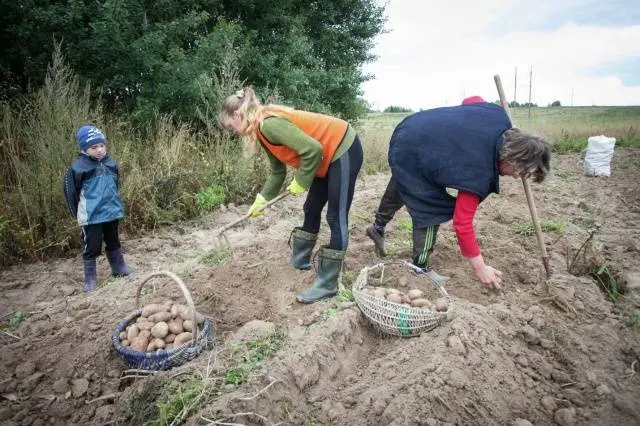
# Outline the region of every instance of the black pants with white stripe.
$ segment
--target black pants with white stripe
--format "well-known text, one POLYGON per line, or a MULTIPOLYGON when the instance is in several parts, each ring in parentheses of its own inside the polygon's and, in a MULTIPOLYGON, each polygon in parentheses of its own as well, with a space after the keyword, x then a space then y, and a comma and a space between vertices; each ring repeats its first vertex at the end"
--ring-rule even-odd
POLYGON ((87 225, 81 227, 81 231, 83 242, 83 259, 88 260, 94 259, 101 254, 102 242, 104 239, 106 251, 112 251, 121 248, 121 246, 118 234, 118 226, 119 220, 114 220, 114 221, 96 224, 87 225))
POLYGON ((432 225, 425 228, 416 228, 414 224, 413 233, 413 265, 426 269, 430 269, 429 262, 429 258, 434 248, 439 227, 439 225, 432 225))
POLYGON ((324 206, 328 203, 326 216, 331 232, 329 248, 337 250, 346 250, 348 243, 348 215, 353 197, 356 180, 363 161, 363 148, 357 135, 352 145, 339 159, 331 163, 326 177, 322 178, 316 177, 310 187, 304 206, 305 217, 302 229, 307 232, 318 233, 321 225, 321 216, 324 206))

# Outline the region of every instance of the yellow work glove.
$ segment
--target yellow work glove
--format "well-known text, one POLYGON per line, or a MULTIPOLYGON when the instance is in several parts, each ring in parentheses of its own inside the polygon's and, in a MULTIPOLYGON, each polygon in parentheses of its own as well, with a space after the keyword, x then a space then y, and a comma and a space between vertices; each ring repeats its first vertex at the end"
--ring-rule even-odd
POLYGON ((256 196, 254 203, 253 203, 247 213, 253 217, 255 217, 263 214, 262 208, 267 204, 267 201, 259 192, 256 196))
POLYGON ((299 184, 294 177, 293 179, 287 188, 288 191, 293 195, 297 196, 302 194, 307 190, 299 184))

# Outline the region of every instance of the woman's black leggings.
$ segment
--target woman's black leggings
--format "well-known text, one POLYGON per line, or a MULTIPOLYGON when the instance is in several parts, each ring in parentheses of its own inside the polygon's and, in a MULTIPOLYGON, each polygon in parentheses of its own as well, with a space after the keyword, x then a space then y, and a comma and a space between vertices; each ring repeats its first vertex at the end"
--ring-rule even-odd
POLYGON ((327 214, 326 216, 331 232, 329 248, 337 250, 346 250, 348 243, 348 214, 352 202, 356 180, 363 161, 363 152, 361 143, 357 135, 352 145, 339 159, 331 163, 326 177, 322 178, 316 177, 310 187, 304 206, 305 219, 302 230, 312 233, 318 233, 320 228, 322 210, 328 202, 327 214))

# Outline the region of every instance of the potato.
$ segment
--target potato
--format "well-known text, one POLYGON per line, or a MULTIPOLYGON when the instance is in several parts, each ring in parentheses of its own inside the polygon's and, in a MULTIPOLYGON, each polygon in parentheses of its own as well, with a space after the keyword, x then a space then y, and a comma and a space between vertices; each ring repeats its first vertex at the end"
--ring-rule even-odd
POLYGON ((387 288, 386 290, 386 294, 400 294, 400 291, 398 289, 392 288, 387 288))
POLYGON ((190 332, 184 332, 176 336, 176 337, 173 343, 173 347, 176 348, 182 345, 191 341, 194 335, 190 332))
POLYGON ((154 323, 162 322, 166 322, 170 320, 172 318, 170 312, 159 312, 154 314, 149 317, 149 321, 153 322, 154 323))
POLYGON ((143 330, 139 333, 138 337, 142 337, 146 339, 149 339, 151 337, 151 333, 150 330, 143 330))
POLYGON ((128 327, 127 336, 126 338, 131 342, 139 335, 139 330, 137 326, 135 324, 128 327))
POLYGON ((408 278, 404 276, 401 276, 399 280, 399 285, 402 287, 406 287, 408 284, 408 278))
POLYGON ((169 344, 166 344, 164 349, 167 351, 172 350, 173 348, 173 344, 171 343, 167 343, 169 344))
POLYGON ((173 304, 170 310, 171 317, 175 319, 179 315, 180 311, 179 306, 183 306, 178 304, 173 304))
POLYGON ((424 294, 424 292, 418 289, 411 289, 407 294, 410 300, 418 299, 422 298, 424 294))
POLYGON ((411 301, 411 299, 404 293, 400 293, 401 299, 403 304, 405 304, 409 305, 411 301))
POLYGON ((156 338, 155 338, 148 344, 147 348, 147 352, 153 351, 158 349, 162 349, 166 346, 164 341, 162 339, 156 338))
POLYGON ((185 331, 192 332, 194 328, 193 327, 193 322, 190 320, 185 320, 184 322, 183 320, 182 326, 184 330, 185 331))
POLYGON ((153 322, 148 321, 144 321, 139 323, 138 322, 137 326, 140 331, 147 330, 151 330, 154 324, 153 322))
POLYGON ((448 309, 448 303, 446 299, 444 298, 440 298, 436 300, 435 306, 437 311, 440 312, 446 312, 448 309))
MULTIPOLYGON (((184 320, 192 320, 193 318, 191 309, 184 305, 176 304, 172 307, 173 310, 173 308, 177 309, 178 314, 181 319, 184 320)), ((204 316, 197 312, 195 314, 197 323, 201 325, 204 321, 204 316)))
POLYGON ((147 348, 149 344, 148 339, 140 336, 138 336, 132 341, 130 345, 132 349, 139 351, 145 351, 147 348))
POLYGON ((177 318, 173 319, 168 322, 169 332, 175 335, 177 335, 185 331, 183 328, 183 322, 181 318, 177 318))
POLYGON ((130 327, 127 327, 127 331, 124 331, 120 332, 119 337, 120 340, 123 340, 127 338, 128 328, 130 327))
POLYGON ((144 317, 148 317, 158 312, 164 312, 169 310, 169 305, 165 303, 166 304, 150 304, 143 307, 142 312, 142 316, 144 317))
POLYGON ((130 342, 126 339, 125 339, 121 341, 121 346, 126 347, 130 345, 130 342))
POLYGON ((428 299, 422 298, 416 298, 411 301, 411 305, 414 307, 423 308, 428 308, 431 304, 431 303, 428 299))
POLYGON ((398 303, 398 304, 402 303, 402 298, 400 295, 400 294, 395 293, 391 293, 386 296, 386 298, 387 300, 394 303, 398 303))
POLYGON ((377 299, 378 298, 384 299, 386 294, 384 289, 378 288, 374 290, 374 295, 377 299))
POLYGON ((165 343, 169 344, 174 342, 175 338, 176 338, 176 334, 169 333, 164 339, 165 343))
POLYGON ((372 295, 373 297, 374 293, 375 293, 373 288, 367 287, 363 289, 363 293, 368 295, 372 295))
POLYGON ((169 331, 168 326, 166 322, 158 322, 152 327, 151 331, 151 335, 154 337, 159 338, 165 338, 169 331))

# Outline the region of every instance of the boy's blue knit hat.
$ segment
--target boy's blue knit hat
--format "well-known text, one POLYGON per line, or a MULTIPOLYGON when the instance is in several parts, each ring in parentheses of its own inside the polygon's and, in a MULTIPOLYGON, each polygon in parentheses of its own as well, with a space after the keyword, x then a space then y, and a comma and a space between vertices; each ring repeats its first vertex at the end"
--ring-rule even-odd
POLYGON ((76 140, 79 146, 81 151, 86 151, 90 147, 95 144, 102 143, 106 143, 106 139, 104 135, 96 126, 90 125, 85 125, 80 127, 76 133, 76 140))

